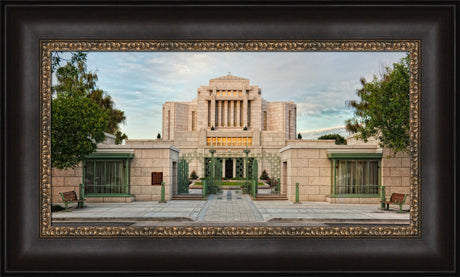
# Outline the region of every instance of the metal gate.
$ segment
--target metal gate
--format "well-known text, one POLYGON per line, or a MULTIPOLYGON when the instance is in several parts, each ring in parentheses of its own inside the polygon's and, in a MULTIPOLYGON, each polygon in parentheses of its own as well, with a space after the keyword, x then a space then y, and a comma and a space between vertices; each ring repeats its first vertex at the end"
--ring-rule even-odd
POLYGON ((178 186, 177 193, 180 194, 188 194, 189 192, 189 182, 188 178, 189 166, 187 161, 183 158, 181 158, 178 165, 178 170, 177 168, 178 173, 177 175, 178 179, 177 186, 178 186))
POLYGON ((222 192, 222 159, 214 157, 214 152, 211 152, 212 156, 205 159, 205 169, 204 167, 205 174, 205 178, 203 186, 204 190, 203 194, 205 196, 209 194, 216 194, 222 192))
MULTIPOLYGON (((258 164, 257 159, 254 159, 252 163, 251 172, 248 171, 248 176, 251 178, 251 194, 253 198, 255 198, 257 193, 258 193, 258 164), (250 173, 252 173, 252 176, 250 175, 249 174, 250 173)), ((249 170, 249 167, 248 168, 249 170)))

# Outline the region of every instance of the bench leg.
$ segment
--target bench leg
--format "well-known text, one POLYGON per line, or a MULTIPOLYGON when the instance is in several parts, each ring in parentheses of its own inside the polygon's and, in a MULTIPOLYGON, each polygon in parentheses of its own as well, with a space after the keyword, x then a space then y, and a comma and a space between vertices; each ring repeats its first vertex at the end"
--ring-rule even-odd
POLYGON ((404 212, 402 210, 402 204, 399 204, 400 209, 399 212, 400 213, 404 212))
POLYGON ((68 202, 64 202, 65 208, 64 212, 65 211, 66 212, 70 212, 70 210, 68 208, 68 202))
POLYGON ((386 210, 389 210, 389 203, 387 203, 386 206, 386 210))

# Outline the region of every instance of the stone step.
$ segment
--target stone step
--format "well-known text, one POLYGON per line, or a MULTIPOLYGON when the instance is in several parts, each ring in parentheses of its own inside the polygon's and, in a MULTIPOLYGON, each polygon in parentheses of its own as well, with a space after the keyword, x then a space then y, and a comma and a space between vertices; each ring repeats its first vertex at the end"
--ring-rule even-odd
POLYGON ((287 195, 283 194, 257 194, 255 199, 251 197, 252 200, 288 200, 287 195))
POLYGON ((172 200, 203 200, 203 196, 199 194, 185 194, 183 195, 173 195, 171 199, 172 200))

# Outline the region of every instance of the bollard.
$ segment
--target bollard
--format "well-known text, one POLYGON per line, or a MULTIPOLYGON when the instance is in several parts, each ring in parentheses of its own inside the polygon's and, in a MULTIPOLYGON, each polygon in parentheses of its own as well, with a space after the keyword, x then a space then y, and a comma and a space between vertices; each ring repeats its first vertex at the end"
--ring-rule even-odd
POLYGON ((299 183, 296 183, 296 199, 295 204, 300 204, 299 197, 299 183))
POLYGON ((381 209, 385 209, 385 203, 382 203, 386 200, 385 187, 386 186, 381 186, 380 196, 381 204, 381 209))
POLYGON ((161 184, 161 201, 160 199, 159 203, 166 203, 165 198, 165 184, 163 181, 161 184))
MULTIPOLYGON (((84 200, 84 184, 80 184, 79 187, 79 200, 84 200)), ((84 208, 84 201, 80 202, 78 202, 77 207, 78 208, 84 208)))

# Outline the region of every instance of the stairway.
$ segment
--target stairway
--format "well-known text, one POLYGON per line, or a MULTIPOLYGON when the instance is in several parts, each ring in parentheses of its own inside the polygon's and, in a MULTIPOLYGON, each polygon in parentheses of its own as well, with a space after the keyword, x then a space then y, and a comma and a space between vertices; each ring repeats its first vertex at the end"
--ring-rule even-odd
POLYGON ((172 200, 203 200, 203 196, 200 194, 182 194, 180 195, 173 195, 171 199, 172 200))
POLYGON ((252 200, 284 200, 288 200, 287 195, 285 194, 257 194, 255 199, 251 197, 252 200))

